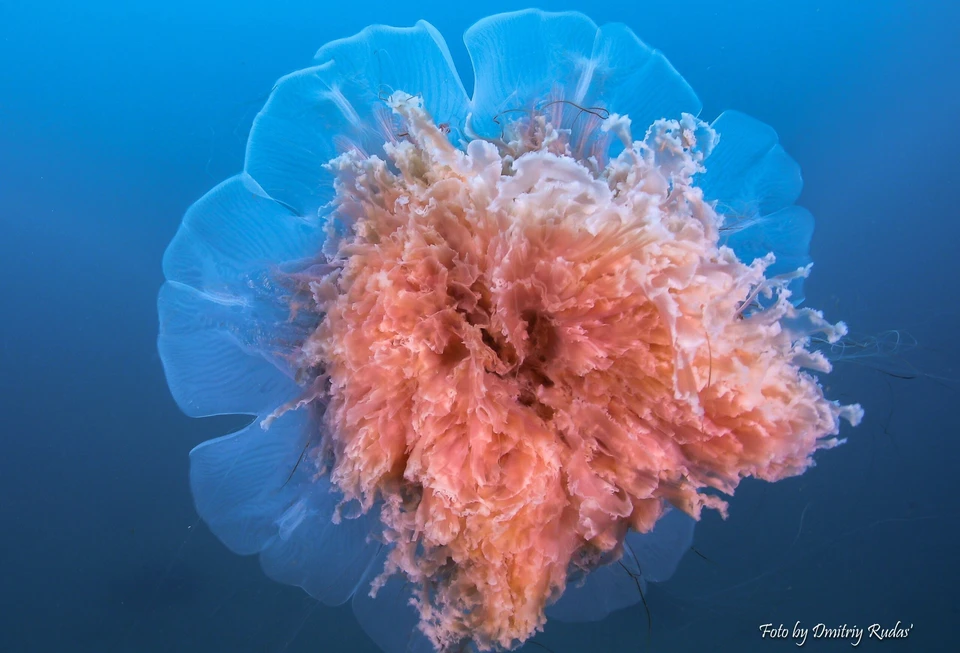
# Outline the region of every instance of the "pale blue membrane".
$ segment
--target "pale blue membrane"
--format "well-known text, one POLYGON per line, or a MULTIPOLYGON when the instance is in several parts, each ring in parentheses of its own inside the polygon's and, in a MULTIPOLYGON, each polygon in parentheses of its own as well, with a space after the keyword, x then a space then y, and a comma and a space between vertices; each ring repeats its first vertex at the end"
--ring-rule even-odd
POLYGON ((352 601, 353 610, 362 628, 385 653, 433 653, 434 649, 429 641, 418 628, 419 614, 411 603, 413 596, 413 588, 402 574, 393 574, 379 590, 375 598, 369 596, 371 583, 382 571, 389 549, 383 548, 368 571, 352 601))
MULTIPOLYGON (((716 202, 716 208, 723 218, 721 243, 733 248, 740 260, 748 263, 771 252, 776 256, 776 262, 767 269, 767 276, 791 272, 810 263, 809 249, 814 226, 814 217, 805 209, 794 205, 802 189, 802 179, 799 166, 784 150, 775 131, 765 124, 739 112, 727 110, 711 124, 719 135, 719 141, 705 163, 706 171, 695 182, 702 188, 706 199, 716 202)), ((795 279, 789 286, 792 293, 791 301, 799 305, 803 300, 803 279, 795 279)))
POLYGON ((579 581, 573 581, 556 603, 547 608, 547 617, 570 622, 599 621, 613 612, 641 602, 648 582, 664 582, 674 574, 682 558, 692 546, 695 520, 679 510, 672 509, 660 519, 652 532, 643 535, 632 530, 626 537, 623 554, 620 559, 592 571, 579 581))
POLYGON ((425 107, 437 123, 462 126, 467 110, 467 97, 442 38, 431 25, 422 21, 410 29, 372 25, 353 37, 331 42, 317 52, 314 66, 290 74, 278 81, 268 101, 253 123, 246 154, 245 170, 274 198, 302 215, 316 215, 333 197, 333 177, 322 165, 349 147, 356 146, 367 154, 382 154, 384 142, 395 138, 393 118, 385 100, 396 90, 421 97, 425 107))
POLYGON ((160 319, 159 349, 173 397, 188 415, 243 414, 255 416, 251 424, 236 433, 201 444, 191 452, 190 481, 197 510, 212 532, 236 553, 259 554, 264 571, 274 579, 300 587, 325 604, 338 604, 349 600, 378 548, 368 540, 372 520, 364 516, 333 524, 333 510, 341 498, 324 478, 318 479, 311 460, 300 460, 308 442, 315 444, 321 435, 321 426, 308 409, 289 412, 265 430, 262 418, 305 391, 295 381, 294 349, 307 336, 319 317, 305 314, 291 320, 291 284, 284 282, 286 272, 311 264, 325 241, 322 220, 303 217, 272 198, 245 172, 214 188, 190 208, 163 259, 166 281, 157 300, 160 319))
POLYGON ((379 544, 369 540, 372 518, 366 515, 333 523, 334 511, 342 497, 324 477, 316 479, 316 470, 311 463, 300 459, 305 444, 319 429, 307 410, 286 413, 265 430, 257 420, 241 431, 200 444, 190 454, 190 481, 198 512, 214 534, 235 553, 245 555, 259 553, 264 572, 275 580, 300 587, 313 597, 329 605, 342 604, 351 598, 379 548, 379 544))
POLYGON ((309 325, 290 321, 290 309, 283 297, 291 292, 277 279, 280 263, 313 257, 324 240, 320 220, 305 220, 269 198, 249 176, 243 173, 220 184, 191 206, 164 256, 163 265, 166 281, 157 300, 160 323, 158 346, 172 394, 184 412, 195 417, 219 414, 265 414, 298 394, 287 352, 297 338, 303 338, 309 325))
MULTIPOLYGON (((629 114, 638 139, 654 121, 661 118, 680 118, 682 113, 698 114, 702 105, 693 90, 662 54, 646 45, 627 27, 621 24, 610 24, 599 27, 584 15, 576 12, 548 13, 535 9, 493 16, 483 19, 467 30, 464 39, 472 61, 476 81, 471 105, 473 130, 489 139, 499 137, 502 127, 495 122, 502 113, 502 120, 517 116, 516 111, 542 108, 546 102, 562 100, 587 108, 600 108, 620 114, 629 114)), ((579 140, 579 131, 590 122, 577 107, 565 106, 561 126, 573 130, 572 141, 579 140)))

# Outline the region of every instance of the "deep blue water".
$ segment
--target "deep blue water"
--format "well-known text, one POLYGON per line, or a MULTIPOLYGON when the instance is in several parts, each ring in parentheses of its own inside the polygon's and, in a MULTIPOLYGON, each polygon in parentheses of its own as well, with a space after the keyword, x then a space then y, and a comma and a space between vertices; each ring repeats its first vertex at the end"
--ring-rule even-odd
MULTIPOLYGON (((290 0, 87 2, 0 0, 0 384, 4 419, 0 478, 0 652, 375 652, 346 609, 317 608, 301 591, 266 580, 255 559, 233 556, 197 521, 187 483, 187 454, 192 446, 244 422, 243 418, 187 419, 170 398, 156 351, 156 293, 162 281, 160 259, 186 208, 212 185, 240 170, 249 125, 277 77, 307 64, 318 46, 375 22, 407 26, 424 17, 444 33, 469 90, 472 79, 459 35, 480 16, 523 6, 500 2, 464 6, 449 2, 310 3, 290 0)), ((803 169, 806 185, 801 201, 818 219, 806 301, 866 336, 898 328, 918 341, 912 349, 839 365, 825 382, 834 398, 863 403, 868 415, 842 448, 820 454, 815 470, 775 485, 745 482, 726 522, 710 514, 698 528, 695 546, 672 581, 649 590, 652 633, 640 606, 586 626, 550 625, 533 651, 794 651, 794 641, 761 640, 759 624, 914 625, 908 640, 862 642, 863 651, 956 651, 957 527, 960 358, 957 274, 960 221, 956 197, 960 175, 960 10, 945 1, 695 2, 540 3, 541 9, 581 9, 598 22, 623 21, 667 56, 703 99, 705 119, 734 107, 771 124, 803 169)), ((849 651, 849 641, 807 641, 805 651, 849 651)))

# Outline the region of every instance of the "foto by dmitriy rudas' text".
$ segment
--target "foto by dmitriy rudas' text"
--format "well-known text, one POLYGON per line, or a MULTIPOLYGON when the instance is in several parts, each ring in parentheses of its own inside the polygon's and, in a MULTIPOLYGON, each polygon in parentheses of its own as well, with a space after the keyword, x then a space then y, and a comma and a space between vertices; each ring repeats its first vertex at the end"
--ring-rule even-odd
POLYGON ((894 625, 872 624, 865 627, 845 624, 834 626, 820 623, 807 627, 797 620, 791 629, 784 624, 765 623, 758 626, 762 639, 793 639, 797 646, 803 646, 810 640, 831 639, 829 640, 843 639, 848 640, 852 646, 856 647, 865 639, 885 640, 890 639, 905 639, 909 637, 914 624, 907 624, 897 621, 894 625))

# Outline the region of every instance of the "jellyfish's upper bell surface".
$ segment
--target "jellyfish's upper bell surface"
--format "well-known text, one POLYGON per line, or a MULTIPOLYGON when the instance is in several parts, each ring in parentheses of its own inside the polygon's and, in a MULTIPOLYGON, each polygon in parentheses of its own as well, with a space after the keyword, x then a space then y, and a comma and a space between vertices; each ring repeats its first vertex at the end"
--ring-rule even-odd
POLYGON ((703 508, 728 509, 716 491, 730 495, 745 476, 774 481, 806 471, 816 450, 836 446, 840 417, 857 423, 861 409, 828 401, 810 371, 830 371, 826 359, 805 347, 814 332, 833 340, 845 331, 813 310, 795 308, 807 272, 812 217, 793 203, 800 191, 800 174, 769 128, 741 114, 726 113, 709 125, 697 119, 698 99, 667 61, 620 24, 598 28, 581 14, 525 11, 483 19, 465 34, 477 82, 468 99, 441 36, 425 22, 409 29, 374 27, 320 49, 315 65, 282 78, 252 128, 244 173, 220 185, 191 208, 164 258, 160 350, 174 396, 188 414, 247 413, 259 418, 243 431, 199 445, 191 454, 191 481, 199 512, 218 536, 237 553, 260 553, 266 573, 334 605, 352 597, 360 621, 386 651, 451 650, 469 641, 481 650, 514 648, 543 628, 548 611, 560 618, 596 618, 639 599, 641 582, 665 580, 674 570, 703 508))

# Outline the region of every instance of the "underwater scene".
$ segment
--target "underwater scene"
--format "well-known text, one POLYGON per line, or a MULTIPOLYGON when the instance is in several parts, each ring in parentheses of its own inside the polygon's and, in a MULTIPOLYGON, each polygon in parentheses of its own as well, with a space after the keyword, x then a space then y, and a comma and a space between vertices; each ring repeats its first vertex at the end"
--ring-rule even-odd
POLYGON ((952 410, 960 400, 960 295, 953 280, 960 225, 955 194, 960 173, 960 8, 944 2, 644 2, 457 5, 434 2, 344 4, 258 1, 31 3, 6 0, 0 11, 0 197, 4 204, 0 258, 6 308, 0 334, 6 450, 0 462, 1 652, 180 653, 744 652, 807 650, 955 651, 959 432, 952 410))

